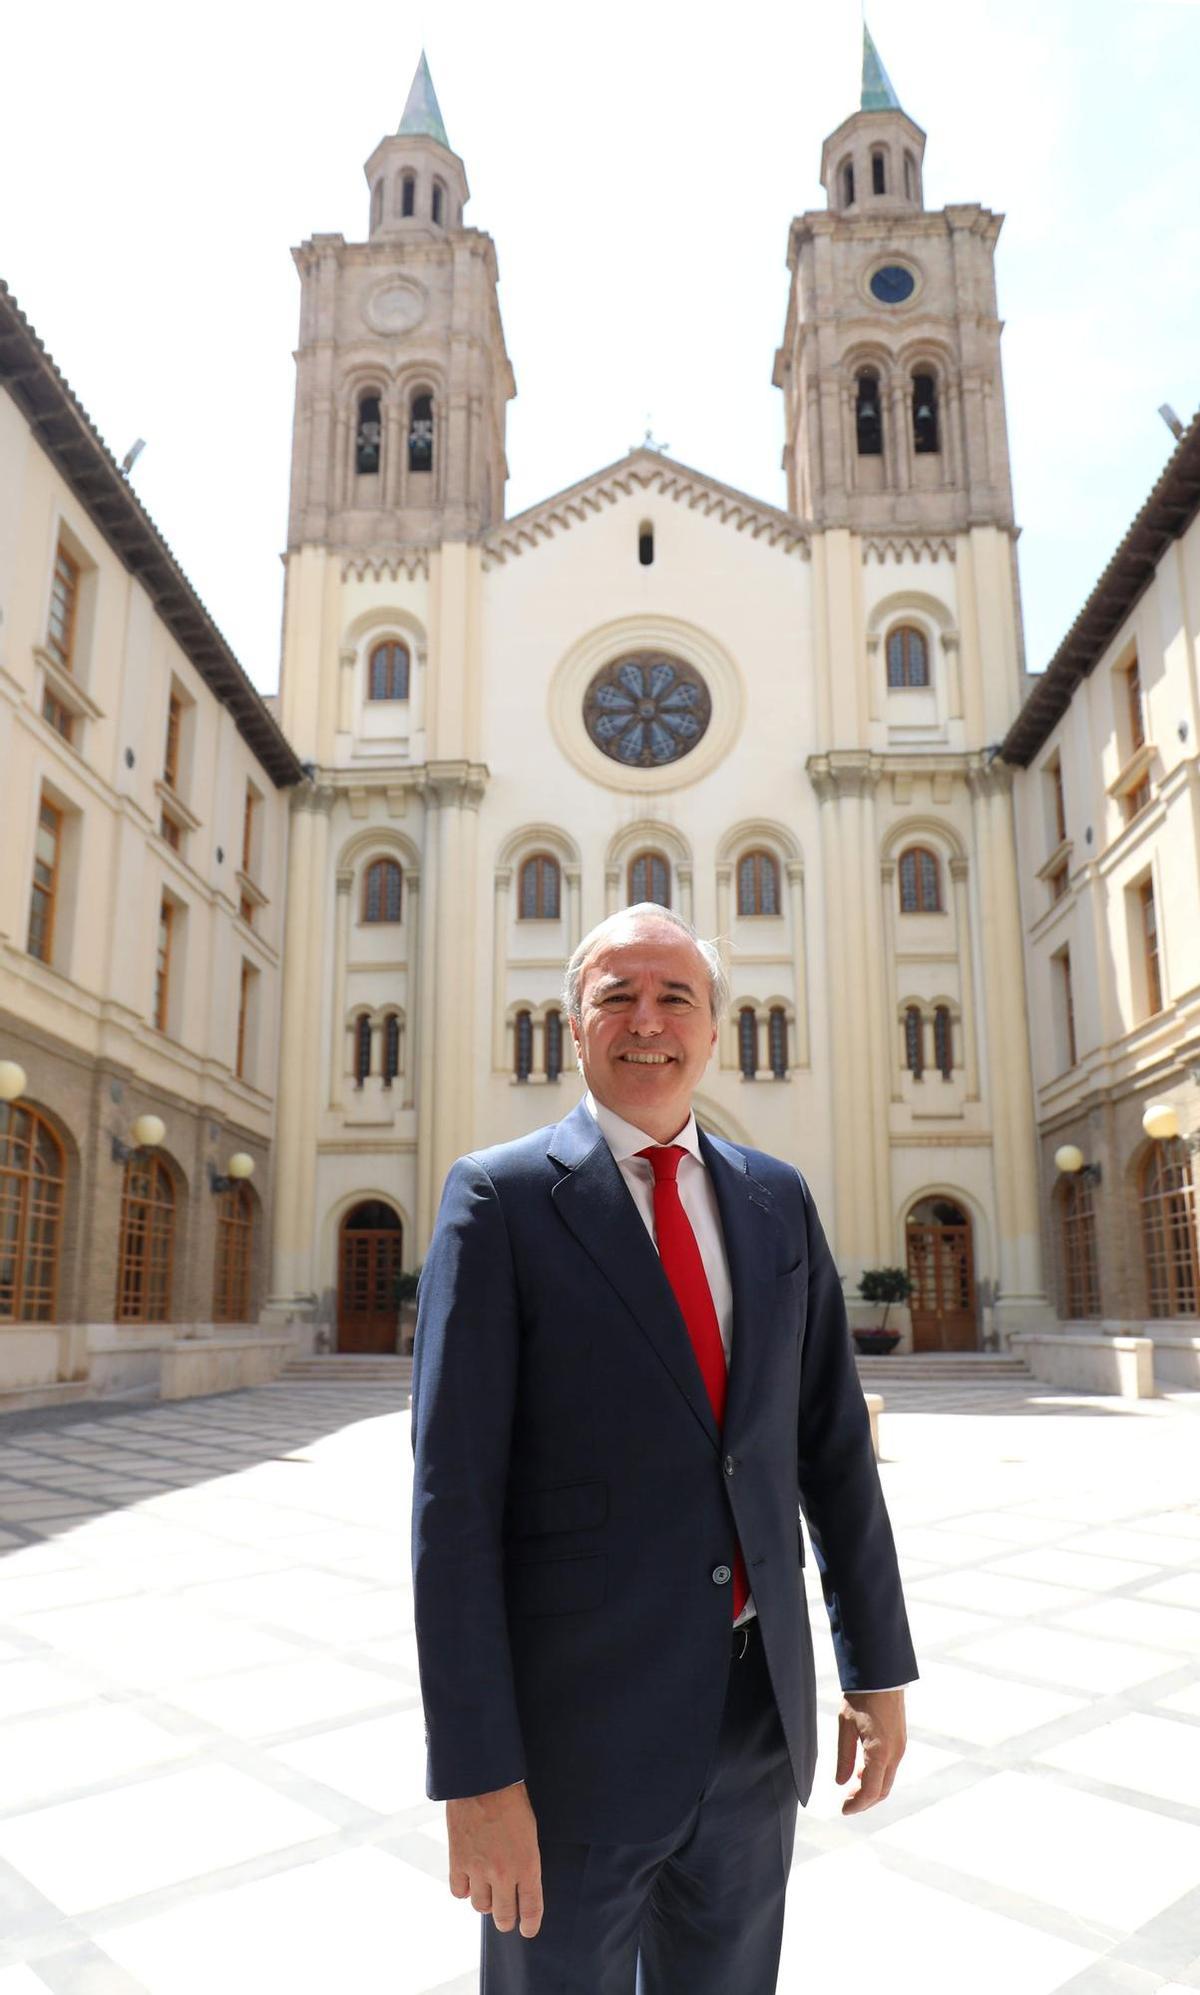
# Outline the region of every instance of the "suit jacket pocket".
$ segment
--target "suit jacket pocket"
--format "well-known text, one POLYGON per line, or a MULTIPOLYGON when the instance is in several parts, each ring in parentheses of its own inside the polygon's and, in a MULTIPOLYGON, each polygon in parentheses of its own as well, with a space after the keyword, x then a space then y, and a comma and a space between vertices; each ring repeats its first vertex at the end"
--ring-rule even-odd
POLYGON ((509 1566, 508 1589, 510 1604, 518 1613, 531 1616, 578 1612, 593 1609, 602 1604, 606 1591, 607 1557, 602 1554, 581 1556, 562 1555, 513 1561, 509 1566))
POLYGON ((608 1491, 606 1482, 596 1480, 587 1482, 514 1490, 510 1497, 510 1536, 517 1538, 535 1537, 546 1534, 592 1529, 603 1525, 607 1518, 608 1491))

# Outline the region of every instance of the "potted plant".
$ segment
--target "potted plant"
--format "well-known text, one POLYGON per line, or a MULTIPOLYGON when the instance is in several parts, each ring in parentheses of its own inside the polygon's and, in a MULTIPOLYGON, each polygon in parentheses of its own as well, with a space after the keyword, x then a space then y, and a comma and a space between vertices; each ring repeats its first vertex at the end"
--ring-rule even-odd
POLYGON ((415 1332, 416 1300, 421 1270, 419 1266, 411 1270, 402 1270, 397 1273, 394 1284, 394 1299, 399 1313, 398 1350, 400 1355, 412 1354, 415 1332))
POLYGON ((907 1302, 914 1284, 906 1270, 897 1266, 865 1270, 858 1285, 860 1295, 868 1302, 884 1304, 883 1316, 878 1326, 855 1328, 852 1333, 857 1349, 862 1355, 881 1356, 891 1354, 900 1340, 900 1332, 887 1330, 887 1319, 891 1304, 907 1302))

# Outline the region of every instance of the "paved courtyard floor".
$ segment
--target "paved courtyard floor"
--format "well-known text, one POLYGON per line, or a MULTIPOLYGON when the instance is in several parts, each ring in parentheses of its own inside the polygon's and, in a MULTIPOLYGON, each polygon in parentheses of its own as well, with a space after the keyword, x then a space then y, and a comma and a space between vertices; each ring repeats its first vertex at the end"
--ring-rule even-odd
MULTIPOLYGON (((472 1995, 479 1916, 448 1896, 442 1807, 423 1800, 424 1752, 407 1573, 410 1454, 407 1402, 394 1387, 287 1384, 183 1404, 33 1413, 0 1419, 0 1995, 472 1995)), ((885 1482, 905 1565, 922 1681, 910 1694, 912 1746, 891 1801, 861 1818, 843 1820, 831 1775, 836 1691, 822 1609, 817 1606, 824 1756, 812 1805, 800 1820, 780 1990, 818 1994, 1135 1995, 1200 1988, 1200 1394, 1133 1404, 1017 1384, 907 1385, 898 1370, 881 1424, 885 1482)))

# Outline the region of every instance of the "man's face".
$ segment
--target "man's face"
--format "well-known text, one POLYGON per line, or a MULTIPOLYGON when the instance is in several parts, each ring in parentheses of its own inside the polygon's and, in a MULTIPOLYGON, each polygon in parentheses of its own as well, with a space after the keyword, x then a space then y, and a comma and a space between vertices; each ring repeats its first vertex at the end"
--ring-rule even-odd
POLYGON ((695 944, 674 926, 641 916, 620 929, 590 955, 583 970, 580 1022, 571 1021, 573 1038, 587 1084, 597 1100, 662 1143, 670 1140, 686 1123, 693 1097, 718 1036, 711 1016, 707 967, 695 944))

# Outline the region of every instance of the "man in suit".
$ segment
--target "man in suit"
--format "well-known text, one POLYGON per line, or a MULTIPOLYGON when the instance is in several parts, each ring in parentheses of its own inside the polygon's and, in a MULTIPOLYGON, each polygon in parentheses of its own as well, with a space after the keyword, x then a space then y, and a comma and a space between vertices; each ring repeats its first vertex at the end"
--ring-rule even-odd
POLYGON ((431 1798, 446 1799, 451 1891, 483 1913, 481 1987, 487 1995, 753 1995, 775 1991, 798 1801, 808 1801, 816 1754, 814 1670, 802 1572, 804 1511, 823 1586, 842 1686, 836 1779, 860 1778, 843 1809, 856 1813, 887 1797, 905 1744, 903 1687, 917 1672, 837 1274, 806 1184, 793 1166, 698 1131, 690 1101, 712 1053, 728 992, 717 951, 670 911, 645 904, 608 919, 583 940, 568 966, 564 1000, 588 1093, 558 1127, 459 1160, 450 1172, 421 1283, 413 1384, 415 1610, 431 1798))

